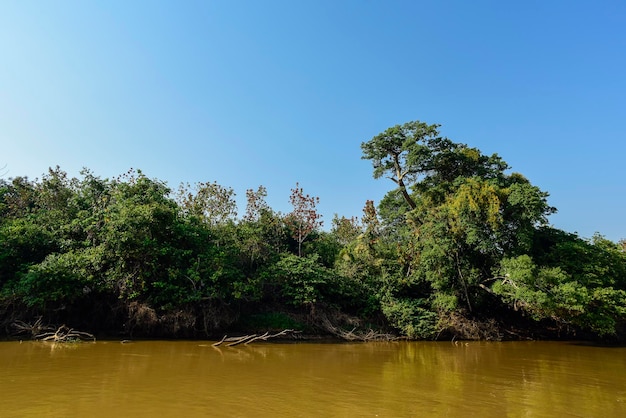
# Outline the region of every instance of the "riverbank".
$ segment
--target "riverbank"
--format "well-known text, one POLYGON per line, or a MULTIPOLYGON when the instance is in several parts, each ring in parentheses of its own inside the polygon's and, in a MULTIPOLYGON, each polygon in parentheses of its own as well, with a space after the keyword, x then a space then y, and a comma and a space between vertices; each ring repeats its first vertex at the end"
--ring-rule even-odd
MULTIPOLYGON (((21 311, 5 309, 0 323, 2 332, 0 338, 7 340, 19 340, 38 339, 52 335, 63 327, 82 333, 88 333, 99 340, 178 339, 219 340, 225 336, 234 337, 272 335, 289 329, 288 335, 278 335, 273 339, 287 341, 377 341, 410 340, 388 324, 383 316, 375 316, 364 319, 318 303, 306 309, 281 309, 277 307, 261 309, 248 307, 237 314, 219 316, 216 310, 210 311, 179 310, 172 312, 160 313, 146 305, 132 303, 126 307, 119 306, 107 312, 100 309, 82 310, 71 307, 46 315, 26 310, 21 311)), ((437 333, 421 340, 446 341, 492 341, 579 340, 609 343, 622 343, 626 340, 623 334, 602 338, 567 324, 561 324, 551 321, 536 321, 521 315, 504 314, 498 319, 494 317, 483 318, 469 317, 454 313, 440 319, 437 333)), ((224 306, 221 312, 228 312, 224 306)))

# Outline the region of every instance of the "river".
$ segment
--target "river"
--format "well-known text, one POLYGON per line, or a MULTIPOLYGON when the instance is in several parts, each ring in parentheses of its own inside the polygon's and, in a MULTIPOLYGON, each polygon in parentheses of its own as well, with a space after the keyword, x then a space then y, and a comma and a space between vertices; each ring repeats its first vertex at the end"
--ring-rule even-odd
POLYGON ((610 348, 563 342, 406 342, 342 344, 301 343, 289 344, 254 343, 247 346, 217 348, 204 341, 139 341, 126 344, 110 341, 91 343, 0 342, 0 417, 380 417, 626 417, 626 347, 610 348))

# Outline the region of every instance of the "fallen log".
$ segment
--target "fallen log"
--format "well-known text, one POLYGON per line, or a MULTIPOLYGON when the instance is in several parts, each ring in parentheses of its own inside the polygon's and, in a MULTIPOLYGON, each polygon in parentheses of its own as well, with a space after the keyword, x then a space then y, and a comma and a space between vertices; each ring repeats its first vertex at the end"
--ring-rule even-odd
POLYGON ((286 329, 274 334, 270 334, 269 331, 261 335, 254 334, 237 337, 227 337, 226 335, 219 341, 211 345, 216 348, 224 343, 230 343, 225 345, 228 347, 236 346, 242 344, 246 345, 251 343, 255 341, 261 340, 266 341, 270 339, 288 335, 289 334, 295 334, 300 332, 290 329, 286 329))
POLYGON ((256 337, 256 334, 252 334, 254 335, 249 335, 241 337, 242 338, 237 339, 231 343, 226 345, 229 347, 235 346, 243 343, 246 344, 250 341, 256 337))

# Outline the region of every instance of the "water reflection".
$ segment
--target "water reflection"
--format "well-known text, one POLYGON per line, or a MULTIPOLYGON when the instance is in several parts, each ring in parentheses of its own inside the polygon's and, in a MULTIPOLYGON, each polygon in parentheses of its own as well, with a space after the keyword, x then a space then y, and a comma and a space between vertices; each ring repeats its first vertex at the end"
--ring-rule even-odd
POLYGON ((593 347, 562 343, 537 342, 511 343, 443 343, 285 344, 254 343, 248 346, 213 347, 210 342, 105 342, 74 344, 19 343, 10 342, 0 343, 0 404, 3 417, 34 416, 146 416, 313 417, 351 417, 474 416, 485 417, 622 416, 626 408, 626 349, 593 347))

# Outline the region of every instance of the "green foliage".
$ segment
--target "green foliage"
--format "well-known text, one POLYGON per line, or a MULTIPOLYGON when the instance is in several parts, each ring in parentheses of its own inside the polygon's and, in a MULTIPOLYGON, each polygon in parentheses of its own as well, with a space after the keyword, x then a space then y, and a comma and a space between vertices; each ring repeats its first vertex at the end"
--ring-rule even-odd
POLYGON ((412 299, 404 298, 400 299, 392 298, 385 298, 382 303, 382 310, 384 314, 388 319, 391 325, 395 327, 408 337, 415 339, 429 339, 433 337, 436 332, 437 314, 428 309, 428 303, 420 299, 412 299))
POLYGON ((376 136, 369 141, 361 144, 363 154, 362 158, 371 160, 374 168, 374 178, 379 178, 386 175, 395 183, 409 206, 414 209, 416 205, 413 199, 408 193, 406 183, 415 182, 417 178, 427 170, 425 163, 431 155, 432 148, 428 146, 439 138, 438 125, 428 125, 422 122, 414 121, 401 126, 397 125, 376 136))
POLYGON ((358 218, 354 217, 349 218, 337 216, 336 213, 332 221, 332 226, 331 233, 335 238, 336 242, 340 245, 345 246, 357 239, 360 234, 363 233, 363 228, 360 224, 358 218))
POLYGON ((324 231, 320 231, 315 233, 311 234, 310 240, 304 243, 302 249, 305 254, 317 254, 319 257, 319 262, 325 267, 332 269, 334 266, 339 253, 341 251, 342 245, 338 242, 337 238, 334 234, 324 231))
POLYGON ((252 218, 247 218, 238 224, 230 236, 234 239, 233 245, 235 251, 238 255, 238 263, 245 275, 252 277, 258 276, 266 267, 276 261, 279 257, 279 255, 289 250, 289 233, 282 219, 279 215, 268 209, 263 209, 257 215, 252 218))
POLYGON ((611 287, 602 287, 594 289, 590 296, 589 307, 589 311, 585 319, 590 328, 602 336, 616 334, 620 326, 626 323, 626 291, 615 289, 611 287))
POLYGON ((568 234, 550 229, 544 229, 540 238, 543 251, 535 256, 539 261, 548 265, 559 265, 570 274, 574 279, 587 286, 609 285, 621 289, 626 289, 626 254, 619 245, 608 240, 597 234, 589 240, 584 240, 572 234, 568 234))
POLYGON ((42 262, 48 254, 58 249, 59 246, 54 234, 31 218, 27 217, 5 220, 0 226, 0 286, 15 278, 18 273, 23 273, 32 265, 42 262))
POLYGON ((503 278, 496 281, 491 289, 497 294, 501 295, 504 302, 513 305, 515 309, 523 308, 538 320, 551 316, 548 289, 565 281, 566 277, 560 269, 539 269, 528 255, 524 255, 514 258, 502 260, 500 273, 503 278))
POLYGON ((102 289, 103 285, 99 278, 99 274, 102 269, 105 258, 102 247, 94 247, 81 250, 62 253, 53 253, 49 255, 40 263, 31 266, 12 290, 29 306, 40 308, 46 308, 49 304, 70 303, 87 296, 102 289))
POLYGON ((478 313, 489 309, 483 288, 494 270, 508 275, 494 281, 490 292, 501 297, 503 302, 526 312, 535 318, 569 322, 601 334, 612 333, 623 320, 615 303, 620 300, 620 294, 609 291, 617 285, 620 291, 624 289, 626 261, 621 246, 596 237, 589 243, 564 234, 546 234, 547 217, 556 210, 547 204, 548 194, 533 186, 521 174, 507 174, 508 165, 497 155, 483 156, 479 150, 440 137, 436 125, 428 125, 417 121, 390 128, 362 145, 363 158, 373 161, 375 179, 385 175, 395 182, 398 188, 389 192, 381 202, 379 208, 386 230, 378 239, 398 241, 398 260, 403 268, 392 276, 399 278, 385 283, 387 291, 394 298, 412 294, 416 300, 430 300, 432 309, 443 312, 462 311, 478 313), (532 255, 537 255, 540 265, 534 265, 532 255), (427 283, 431 289, 420 284, 427 283))
POLYGON ((510 259, 504 259, 501 264, 500 276, 491 288, 506 302, 518 309, 522 309, 536 319, 544 319, 549 318, 564 323, 571 323, 601 335, 616 334, 617 326, 626 319, 626 292, 622 290, 616 290, 609 286, 605 287, 584 285, 575 280, 559 267, 538 267, 529 256, 525 255, 510 259))
POLYGON ((206 182, 204 183, 196 183, 193 187, 188 184, 180 184, 177 197, 178 204, 185 214, 189 216, 194 216, 203 221, 211 225, 219 225, 235 220, 237 213, 237 209, 235 199, 235 194, 233 189, 224 187, 215 182, 211 183, 206 182))
POLYGON ((351 307, 367 315, 372 315, 380 309, 380 299, 385 273, 384 260, 377 257, 372 244, 365 236, 361 236, 350 244, 342 249, 335 264, 335 271, 337 275, 337 282, 333 288, 341 295, 343 304, 351 307))
POLYGON ((114 258, 111 270, 108 275, 112 285, 117 286, 121 297, 131 299, 139 297, 155 282, 167 274, 167 269, 163 267, 166 261, 170 261, 172 253, 170 241, 173 237, 173 223, 176 219, 177 209, 175 204, 166 197, 169 191, 164 184, 151 180, 141 175, 129 182, 117 184, 111 195, 111 203, 107 208, 101 238, 109 254, 114 258))
POLYGON ((422 122, 415 121, 401 125, 397 125, 374 137, 370 141, 362 143, 363 159, 368 159, 372 161, 374 169, 374 178, 379 178, 385 175, 390 175, 395 182, 399 183, 405 180, 412 181, 423 171, 423 163, 431 154, 430 143, 439 137, 438 125, 428 125, 422 122))
POLYGON ((279 260, 269 269, 268 273, 279 286, 281 292, 287 303, 297 306, 306 306, 322 300, 325 292, 325 287, 332 283, 332 272, 319 263, 319 257, 317 254, 301 257, 290 254, 283 254, 279 260))
POLYGON ((437 126, 416 121, 390 128, 361 145, 364 158, 372 161, 375 178, 387 176, 396 184, 377 205, 367 200, 361 219, 335 216, 331 230, 324 232, 316 206, 320 199, 305 194, 298 184, 291 192, 292 213, 282 216, 266 204, 267 189, 248 190, 245 217, 237 220, 234 190, 211 182, 182 186, 175 200, 167 184, 132 170, 116 179, 102 179, 83 169, 80 179, 71 178, 57 166, 36 181, 21 177, 0 181, 0 303, 20 305, 40 314, 57 312, 75 304, 85 306, 100 298, 116 302, 122 307, 141 306, 157 315, 174 315, 178 312, 197 313, 204 324, 233 322, 241 312, 248 312, 249 324, 281 328, 298 328, 280 310, 330 307, 375 322, 382 318, 409 338, 433 338, 440 318, 455 318, 465 325, 479 317, 486 321, 506 306, 528 317, 603 336, 620 335, 626 330, 626 253, 623 241, 616 244, 597 234, 589 240, 548 227, 548 216, 556 211, 547 202, 548 195, 518 173, 509 173, 507 164, 496 154, 484 155, 477 149, 440 137, 437 126), (254 309, 266 302, 277 312, 255 316, 254 309), (227 322, 216 315, 230 315, 227 322))
POLYGON ((458 297, 453 294, 446 293, 442 290, 433 292, 431 299, 431 304, 434 309, 440 312, 452 312, 457 310, 459 306, 458 297))

